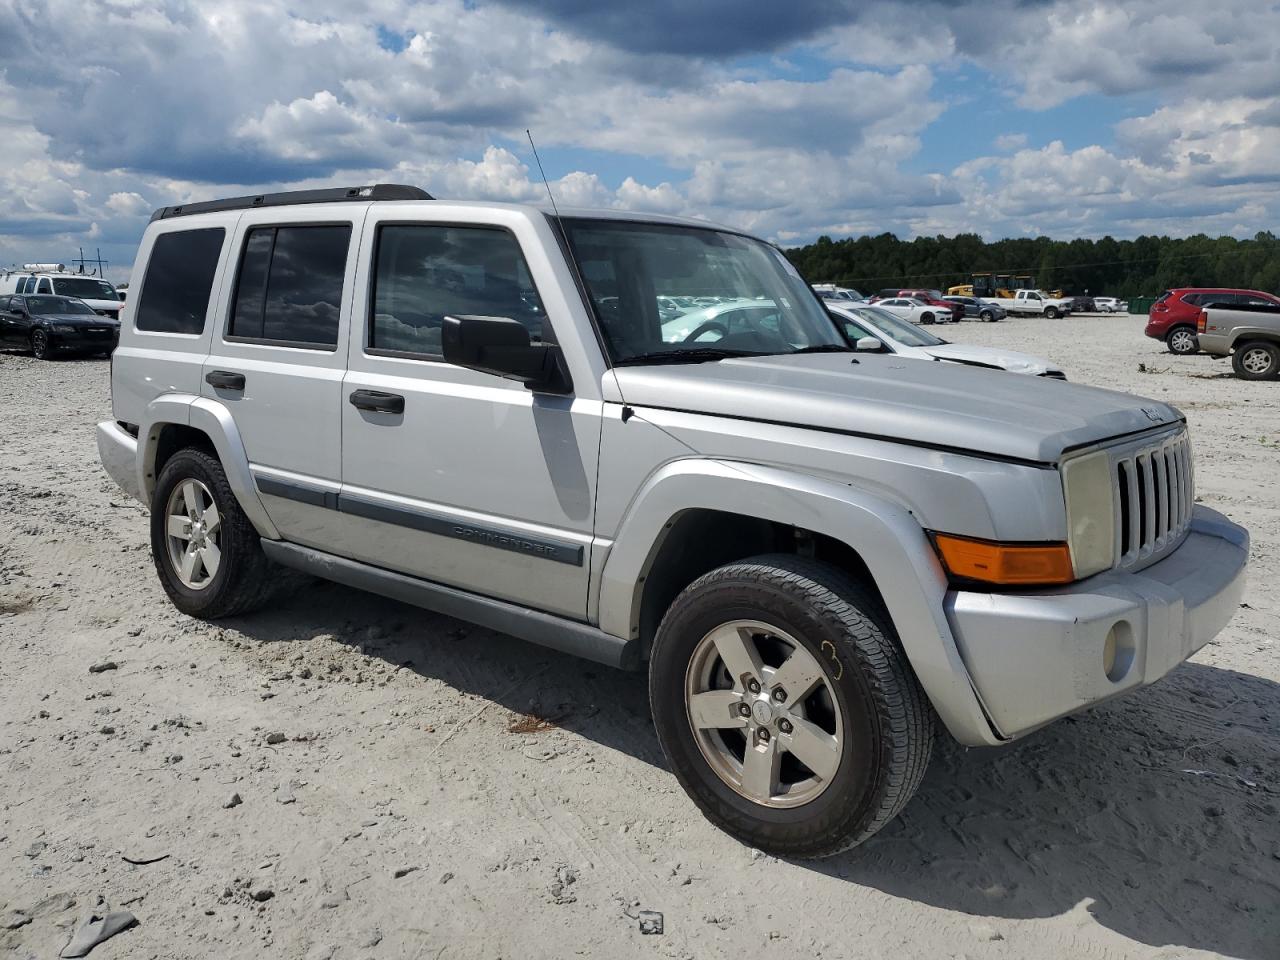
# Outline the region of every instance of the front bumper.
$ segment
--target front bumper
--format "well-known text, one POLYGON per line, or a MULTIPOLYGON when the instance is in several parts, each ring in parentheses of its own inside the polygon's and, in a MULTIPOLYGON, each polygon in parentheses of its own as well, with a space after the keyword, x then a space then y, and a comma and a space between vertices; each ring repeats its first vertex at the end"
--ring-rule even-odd
POLYGON ((105 421, 97 425, 97 442, 101 461, 106 472, 126 493, 145 504, 138 472, 137 449, 138 440, 114 421, 105 421))
POLYGON ((118 344, 119 336, 118 329, 101 332, 92 328, 71 333, 61 332, 51 332, 49 336, 50 345, 53 349, 64 352, 112 352, 118 344))
POLYGON ((1248 531, 1208 508, 1195 506, 1189 536, 1177 550, 1159 562, 1137 572, 1109 571, 1063 589, 1031 593, 996 594, 952 591, 947 594, 946 611, 957 645, 983 706, 996 730, 1006 739, 1020 736, 1056 719, 1158 680, 1205 645, 1229 622, 1239 605, 1245 586, 1249 544, 1248 531))

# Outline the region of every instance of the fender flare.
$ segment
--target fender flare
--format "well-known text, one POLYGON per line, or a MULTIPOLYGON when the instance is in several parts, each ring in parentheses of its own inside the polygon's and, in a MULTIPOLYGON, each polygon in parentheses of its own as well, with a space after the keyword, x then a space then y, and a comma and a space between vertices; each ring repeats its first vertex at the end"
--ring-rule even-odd
POLYGON ((751 463, 706 459, 683 459, 669 463, 655 472, 632 500, 600 575, 600 627, 609 634, 630 639, 638 636, 641 599, 647 570, 675 519, 685 510, 702 509, 743 514, 830 535, 857 551, 866 564, 885 603, 913 669, 943 723, 958 740, 969 745, 996 745, 1004 742, 989 723, 955 641, 945 614, 946 577, 922 527, 906 507, 840 482, 751 463))
POLYGON ((1230 331, 1227 347, 1229 353, 1233 352, 1238 349, 1241 343, 1247 341, 1260 340, 1280 344, 1280 329, 1268 327, 1252 326, 1236 326, 1230 331))
POLYGON ((156 478, 154 467, 159 437, 164 427, 170 424, 188 426, 200 431, 210 438, 225 472, 230 486, 240 505, 260 536, 270 539, 280 539, 280 535, 265 510, 254 483, 245 446, 231 414, 224 405, 214 400, 187 394, 168 394, 156 398, 148 404, 139 427, 138 483, 145 496, 145 503, 149 506, 155 488, 156 478))

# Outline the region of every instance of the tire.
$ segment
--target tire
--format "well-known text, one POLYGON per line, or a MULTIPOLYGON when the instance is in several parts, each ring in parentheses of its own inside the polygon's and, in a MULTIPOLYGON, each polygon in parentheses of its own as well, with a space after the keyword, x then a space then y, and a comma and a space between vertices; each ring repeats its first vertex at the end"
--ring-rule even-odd
POLYGON ((1280 372, 1280 344, 1268 341, 1249 341, 1236 348, 1232 356, 1232 366, 1238 377, 1248 380, 1263 380, 1276 379, 1280 372))
POLYGON ((40 329, 34 329, 30 336, 32 353, 35 358, 41 360, 48 360, 52 359, 53 353, 47 333, 40 329))
POLYGON ((1167 348, 1171 353, 1179 355, 1190 355, 1199 351, 1198 340, 1195 330, 1188 326, 1178 326, 1171 329, 1167 334, 1165 340, 1167 348))
POLYGON ((665 614, 655 638, 650 665, 650 701, 659 739, 676 778, 708 820, 746 844, 783 857, 820 857, 834 854, 867 840, 900 812, 919 786, 931 755, 936 730, 933 712, 900 647, 891 622, 877 595, 838 569, 810 559, 782 554, 756 557, 713 570, 683 590, 665 614), (751 691, 751 682, 734 681, 713 632, 758 651, 762 685, 751 691), (814 691, 779 703, 768 663, 808 663, 814 691), (781 759, 759 783, 769 783, 768 792, 749 790, 745 764, 752 743, 773 747, 781 759), (705 684, 717 711, 709 730, 695 699, 705 684), (823 745, 812 768, 799 759, 803 740, 823 745), (824 777, 815 771, 827 763, 834 764, 824 777), (757 711, 782 713, 764 720, 757 711), (772 729, 765 744, 755 738, 772 729))
POLYGON ((989 310, 984 310, 979 313, 979 318, 984 322, 995 322, 995 318, 993 312, 989 310))
POLYGON ((927 325, 932 325, 935 321, 934 313, 926 312, 921 315, 921 323, 927 325))
MULTIPOLYGON (((173 604, 184 614, 205 619, 214 619, 248 612, 263 605, 271 595, 278 579, 275 568, 262 551, 259 536, 238 503, 219 461, 206 451, 186 447, 174 454, 161 471, 152 500, 151 537, 153 560, 161 583, 173 604), (187 583, 171 549, 170 513, 181 509, 173 504, 183 486, 192 483, 201 500, 211 500, 218 517, 202 535, 214 543, 215 551, 196 551, 203 557, 193 570, 195 581, 205 574, 204 583, 187 583), (216 570, 209 577, 209 564, 216 555, 216 570)), ((195 523, 184 541, 190 546, 195 523)), ((201 520, 210 515, 207 508, 202 511, 201 520)))
POLYGON ((1051 320, 1059 318, 1059 312, 1057 308, 1051 306, 1045 309, 1044 314, 1045 317, 1051 320))

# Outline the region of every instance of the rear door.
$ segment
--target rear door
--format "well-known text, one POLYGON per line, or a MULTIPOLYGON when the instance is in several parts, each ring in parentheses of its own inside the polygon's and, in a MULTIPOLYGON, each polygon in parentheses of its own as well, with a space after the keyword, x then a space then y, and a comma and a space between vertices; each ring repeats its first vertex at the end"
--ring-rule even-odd
POLYGON ((559 249, 545 222, 486 209, 451 208, 442 222, 407 221, 403 212, 389 205, 372 209, 366 227, 347 374, 340 405, 343 428, 340 552, 369 563, 577 619, 586 619, 602 410, 600 372, 583 362, 581 342, 571 332, 557 339, 553 327, 569 330, 563 290, 573 290, 572 279, 555 275, 565 267, 546 253, 559 249), (446 315, 504 316, 524 323, 533 340, 556 340, 564 349, 574 386, 570 396, 532 392, 519 383, 444 363, 440 350, 441 324, 446 315))
POLYGON ((234 267, 221 302, 221 315, 203 367, 202 395, 221 401, 232 413, 266 510, 283 537, 303 545, 331 548, 333 509, 341 477, 341 399, 357 247, 367 205, 345 204, 323 211, 314 206, 263 209, 241 217, 232 246, 234 267))

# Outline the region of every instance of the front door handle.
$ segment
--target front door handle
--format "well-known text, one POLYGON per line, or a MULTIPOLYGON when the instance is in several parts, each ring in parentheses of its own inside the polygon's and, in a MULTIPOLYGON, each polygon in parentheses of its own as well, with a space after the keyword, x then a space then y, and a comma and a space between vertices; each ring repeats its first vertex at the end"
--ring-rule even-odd
POLYGON ((383 413, 402 414, 405 406, 405 401, 402 395, 370 390, 360 389, 352 392, 349 397, 350 403, 359 409, 383 413))
POLYGON ((237 391, 244 391, 246 380, 244 374, 226 371, 211 371, 206 376, 206 382, 213 387, 237 391))

